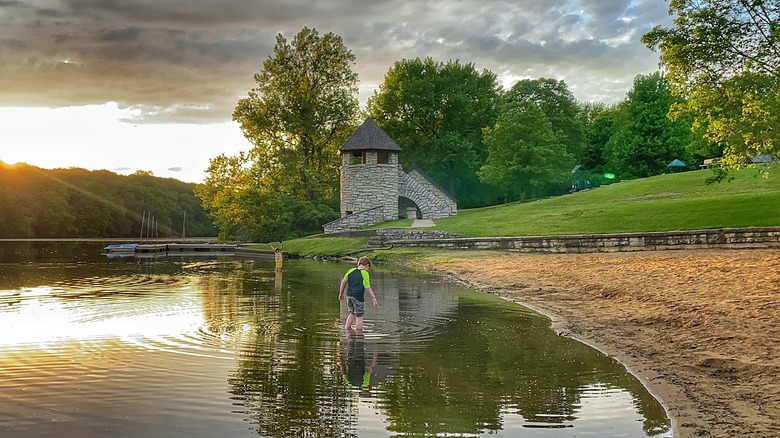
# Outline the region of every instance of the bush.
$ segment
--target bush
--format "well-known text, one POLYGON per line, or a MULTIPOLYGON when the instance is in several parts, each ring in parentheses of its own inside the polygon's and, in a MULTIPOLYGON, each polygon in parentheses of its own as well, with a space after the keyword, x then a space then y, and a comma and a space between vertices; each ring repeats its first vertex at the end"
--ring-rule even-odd
POLYGON ((288 198, 283 204, 282 211, 275 216, 262 221, 258 227, 250 233, 250 240, 254 242, 266 242, 287 240, 322 233, 322 226, 326 223, 339 218, 340 214, 328 205, 323 203, 317 203, 292 198, 288 198))

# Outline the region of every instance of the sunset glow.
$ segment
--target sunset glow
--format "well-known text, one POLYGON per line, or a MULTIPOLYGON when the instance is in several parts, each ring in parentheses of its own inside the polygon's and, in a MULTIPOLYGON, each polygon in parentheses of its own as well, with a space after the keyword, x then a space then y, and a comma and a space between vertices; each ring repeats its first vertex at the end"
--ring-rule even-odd
POLYGON ((25 163, 44 168, 62 168, 77 167, 93 170, 105 169, 121 174, 129 174, 139 170, 150 171, 156 176, 176 178, 188 182, 202 182, 210 159, 222 154, 233 155, 251 146, 234 122, 203 124, 145 124, 131 123, 138 111, 118 108, 116 102, 106 104, 52 109, 44 108, 0 108, 0 128, 3 147, 0 151, 0 160, 8 164, 25 163))

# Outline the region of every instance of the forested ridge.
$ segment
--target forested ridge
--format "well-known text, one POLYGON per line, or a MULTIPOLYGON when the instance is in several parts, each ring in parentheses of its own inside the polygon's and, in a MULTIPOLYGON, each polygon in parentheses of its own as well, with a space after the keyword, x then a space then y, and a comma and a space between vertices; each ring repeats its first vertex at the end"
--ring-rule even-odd
POLYGON ((181 237, 182 227, 186 222, 186 237, 217 235, 211 219, 193 193, 195 185, 170 178, 161 178, 142 173, 125 176, 105 170, 93 171, 77 168, 48 170, 24 164, 8 165, 0 161, 0 238, 71 238, 118 237, 139 238, 142 234, 142 221, 144 221, 144 235, 156 235, 160 237, 181 237), (155 227, 147 228, 149 214, 153 215, 155 227), (147 219, 142 219, 146 212, 147 219))

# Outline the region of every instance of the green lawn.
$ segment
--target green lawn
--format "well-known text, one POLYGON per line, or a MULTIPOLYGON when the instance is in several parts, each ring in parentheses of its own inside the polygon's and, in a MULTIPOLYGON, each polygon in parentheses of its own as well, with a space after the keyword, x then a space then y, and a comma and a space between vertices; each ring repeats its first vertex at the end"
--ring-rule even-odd
POLYGON ((548 199, 478 209, 460 210, 457 216, 436 220, 437 229, 472 236, 510 236, 681 230, 729 227, 780 226, 780 175, 773 171, 768 178, 757 176, 757 170, 743 170, 736 173, 734 181, 707 185, 704 181, 711 172, 704 170, 658 176, 623 182, 590 190, 548 199))
MULTIPOLYGON (((475 237, 488 236, 519 236, 685 230, 713 228, 780 226, 780 174, 775 166, 766 178, 760 177, 756 169, 737 171, 734 181, 706 185, 705 180, 711 173, 707 170, 665 175, 622 182, 586 191, 547 199, 475 209, 460 210, 457 216, 435 220, 436 227, 431 228, 475 237)), ((368 247, 368 238, 306 238, 285 242, 284 250, 301 256, 353 254, 368 247)), ((382 258, 410 258, 425 250, 399 250, 377 251, 375 255, 382 258)), ((373 228, 409 227, 411 220, 388 221, 373 228)))

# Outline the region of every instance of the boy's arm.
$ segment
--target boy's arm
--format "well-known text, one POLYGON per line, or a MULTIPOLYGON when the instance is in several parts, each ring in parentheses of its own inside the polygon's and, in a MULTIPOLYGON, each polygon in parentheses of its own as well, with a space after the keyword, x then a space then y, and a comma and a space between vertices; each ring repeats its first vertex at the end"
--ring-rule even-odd
POLYGON ((374 307, 378 307, 378 303, 375 295, 372 288, 370 287, 366 289, 372 300, 374 307))
POLYGON ((339 300, 342 301, 344 300, 344 295, 345 289, 347 285, 348 284, 346 280, 342 280, 340 285, 339 296, 339 300))

